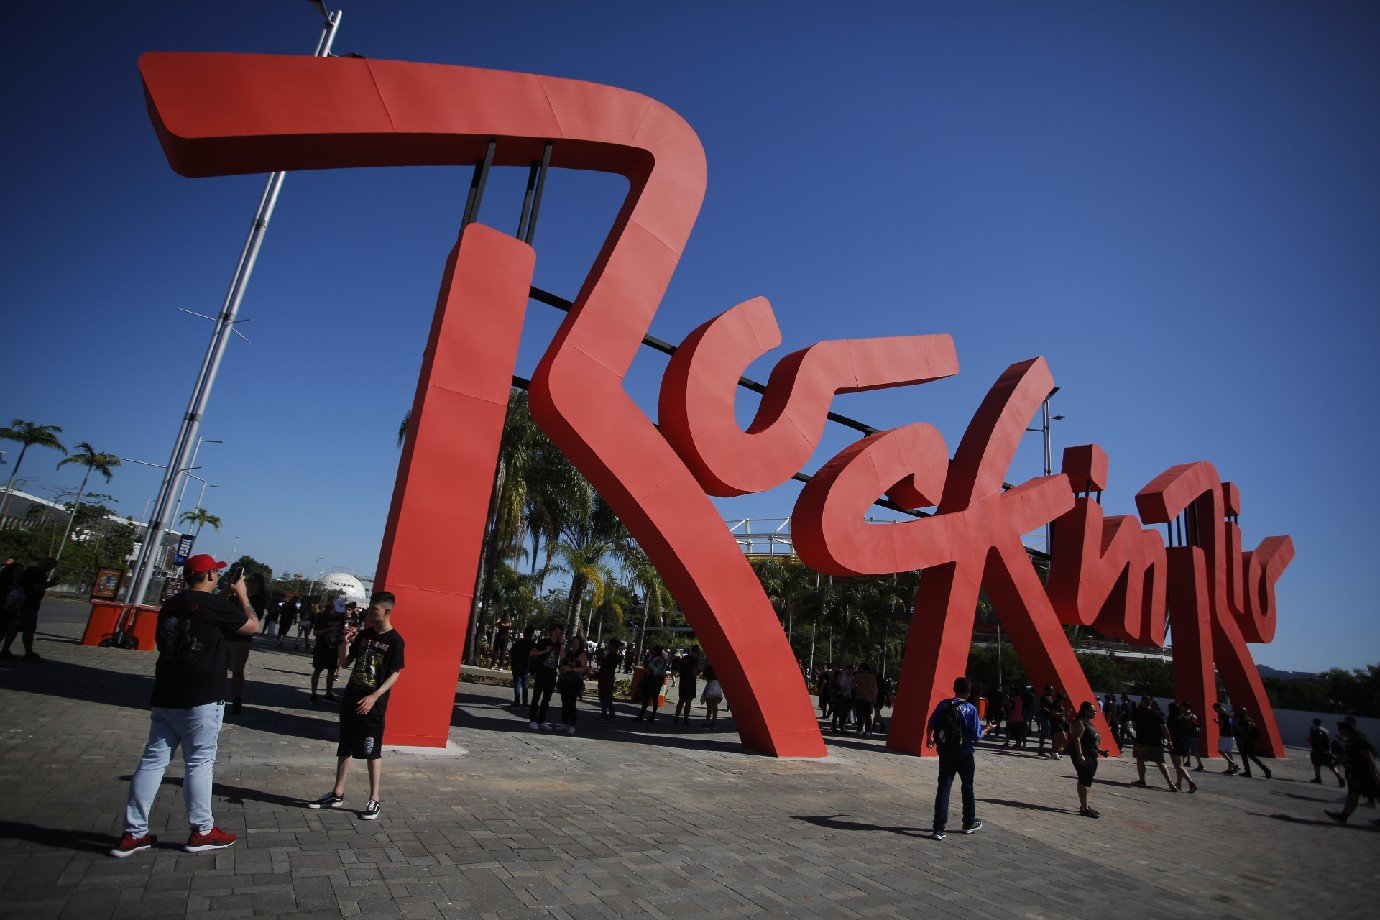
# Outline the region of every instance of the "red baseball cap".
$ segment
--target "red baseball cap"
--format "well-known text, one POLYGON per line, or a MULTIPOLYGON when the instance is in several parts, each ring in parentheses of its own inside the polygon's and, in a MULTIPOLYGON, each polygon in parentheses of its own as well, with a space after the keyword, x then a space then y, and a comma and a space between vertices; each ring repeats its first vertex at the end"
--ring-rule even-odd
POLYGON ((190 557, 185 564, 186 569, 196 574, 204 574, 215 570, 224 569, 229 563, 215 560, 210 554, 198 554, 190 557))

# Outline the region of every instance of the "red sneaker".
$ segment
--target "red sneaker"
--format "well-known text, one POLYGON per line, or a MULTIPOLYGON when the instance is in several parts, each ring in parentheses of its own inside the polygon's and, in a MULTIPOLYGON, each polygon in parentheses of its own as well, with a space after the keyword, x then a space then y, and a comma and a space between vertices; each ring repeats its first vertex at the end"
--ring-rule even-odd
POLYGON ((202 833, 193 829, 184 848, 185 852, 196 853, 226 848, 234 844, 237 837, 213 826, 209 832, 202 833))
POLYGON ((109 851, 110 855, 118 858, 122 858, 151 847, 157 842, 157 837, 153 835, 147 835, 137 838, 125 831, 117 846, 109 851))

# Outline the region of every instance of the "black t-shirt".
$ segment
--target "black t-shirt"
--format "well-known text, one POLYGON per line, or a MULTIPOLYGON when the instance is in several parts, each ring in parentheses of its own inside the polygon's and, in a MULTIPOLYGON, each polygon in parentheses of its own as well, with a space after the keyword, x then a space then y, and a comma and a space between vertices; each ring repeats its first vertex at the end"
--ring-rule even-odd
POLYGON ((343 613, 336 613, 333 608, 317 614, 313 621, 313 629, 316 636, 315 648, 337 648, 342 638, 345 617, 343 613))
POLYGON ((22 602, 22 609, 26 611, 34 611, 39 608, 48 588, 55 584, 56 580, 49 580, 47 571, 36 567, 30 567, 18 578, 18 587, 24 591, 24 598, 22 602))
POLYGON ((535 670, 552 673, 557 670, 560 657, 560 644, 554 644, 549 637, 535 642, 533 648, 540 653, 534 658, 529 658, 535 670))
MULTIPOLYGON (((354 658, 354 665, 346 687, 345 699, 357 701, 378 689, 388 676, 404 667, 404 640, 395 628, 381 634, 370 627, 355 635, 349 654, 354 658)), ((375 701, 372 712, 381 717, 386 709, 391 690, 375 701)))
POLYGON ((687 682, 692 682, 695 680, 698 667, 698 661, 693 655, 682 655, 676 663, 676 669, 680 679, 687 682))
POLYGON ((510 654, 511 671, 515 674, 526 674, 529 669, 529 654, 534 646, 533 641, 525 636, 514 640, 510 654))
POLYGON ((1163 745, 1163 729, 1165 725, 1165 719, 1158 709, 1151 707, 1137 706, 1132 715, 1137 744, 1148 747, 1159 747, 1163 745))
POLYGON ((156 666, 151 705, 162 708, 187 709, 223 700, 226 695, 227 660, 225 641, 248 621, 248 617, 236 603, 225 597, 202 591, 184 590, 168 600, 159 611, 156 642, 160 653, 156 666))

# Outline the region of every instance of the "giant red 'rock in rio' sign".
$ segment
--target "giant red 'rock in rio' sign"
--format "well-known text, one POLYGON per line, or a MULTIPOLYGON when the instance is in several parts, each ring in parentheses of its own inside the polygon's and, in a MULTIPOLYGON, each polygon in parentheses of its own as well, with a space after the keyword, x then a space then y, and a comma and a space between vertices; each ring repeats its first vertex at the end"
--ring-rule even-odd
MULTIPOLYGON (((958 373, 954 342, 942 334, 819 343, 781 358, 746 432, 733 419, 734 385, 747 365, 782 341, 769 303, 757 297, 706 322, 677 350, 662 382, 658 425, 632 401, 623 384, 698 214, 707 180, 703 150, 691 127, 665 106, 632 92, 572 80, 461 67, 359 59, 160 53, 140 59, 150 113, 171 166, 187 177, 364 166, 471 165, 490 151, 495 166, 527 166, 549 148, 552 167, 614 172, 629 180, 629 193, 570 311, 532 377, 530 404, 534 418, 618 514, 662 574, 724 685, 744 745, 781 756, 823 756, 824 745, 799 666, 753 572, 709 498, 771 489, 798 472, 818 445, 833 394, 923 383, 958 373)), ((987 588, 1033 680, 1065 687, 1076 702, 1092 694, 1061 625, 1077 622, 1126 640, 1154 644, 1163 640, 1166 596, 1172 616, 1176 680, 1205 706, 1215 660, 1234 698, 1254 703, 1273 754, 1279 739, 1244 642, 1269 641, 1274 629, 1274 585, 1293 553, 1287 537, 1271 537, 1252 553, 1240 552, 1236 494, 1206 463, 1174 467, 1137 498, 1147 523, 1169 521, 1189 508, 1196 524, 1191 545, 1168 548, 1128 518, 1105 518, 1083 493, 1102 489, 1107 461, 1095 445, 1066 456, 1064 472, 1002 491, 1003 478, 1029 418, 1054 385, 1043 358, 1008 368, 979 407, 951 462, 937 430, 920 423, 871 435, 837 455, 801 493, 792 519, 800 557, 824 573, 877 574, 923 569, 888 745, 919 754, 923 717, 965 667, 979 589, 987 588), (1045 591, 1019 535, 1055 520, 1054 564, 1045 591), (881 492, 909 509, 937 506, 937 513, 904 524, 868 524, 863 512, 881 492)), ((531 246, 479 223, 463 227, 445 267, 384 538, 376 583, 394 592, 410 649, 407 677, 397 685, 388 743, 446 744, 507 402, 535 259, 531 246)))

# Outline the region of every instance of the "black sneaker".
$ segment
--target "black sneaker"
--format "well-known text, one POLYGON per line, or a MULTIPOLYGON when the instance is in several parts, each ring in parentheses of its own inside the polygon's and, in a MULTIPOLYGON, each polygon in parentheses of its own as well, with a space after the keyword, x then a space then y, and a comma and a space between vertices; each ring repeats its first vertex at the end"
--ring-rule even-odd
POLYGON ((360 813, 360 818, 364 820, 375 820, 380 816, 381 807, 379 802, 371 799, 366 804, 364 811, 360 813))
POLYGON ((1329 810, 1325 810, 1326 815, 1340 823, 1346 824, 1349 816, 1342 814, 1341 812, 1329 810))
POLYGON ((1100 814, 1096 809, 1089 807, 1082 807, 1079 811, 1079 815, 1095 819, 1099 818, 1100 814))
POLYGON ((964 826, 962 832, 965 834, 972 834, 982 829, 984 823, 979 819, 973 822, 972 824, 964 826))
POLYGON ((937 841, 941 841, 945 840, 947 836, 945 832, 941 830, 935 830, 932 835, 932 839, 937 841))
POLYGON ((332 808, 338 808, 343 804, 344 796, 334 794, 333 791, 329 791, 318 798, 308 803, 308 807, 312 809, 332 808))

